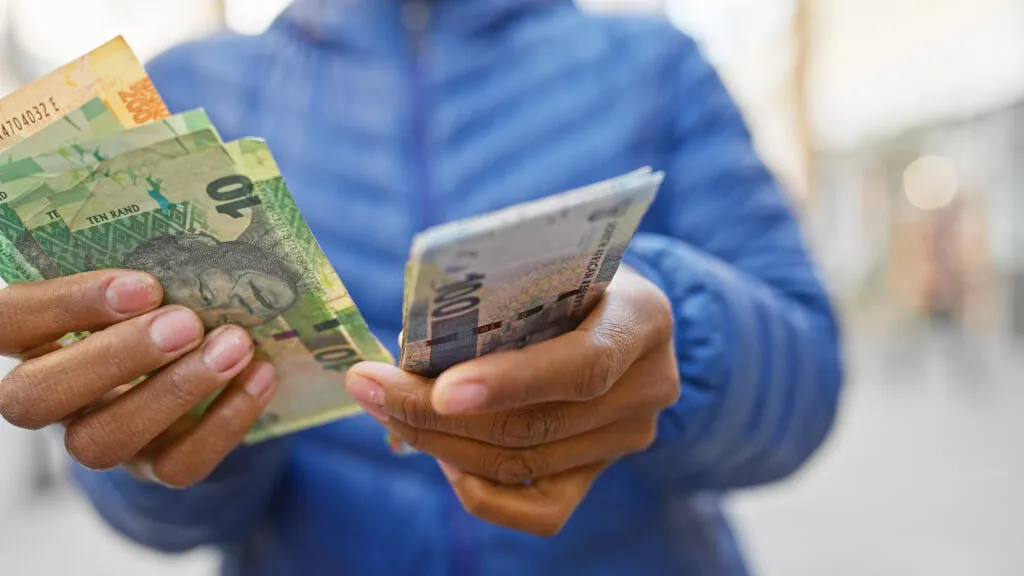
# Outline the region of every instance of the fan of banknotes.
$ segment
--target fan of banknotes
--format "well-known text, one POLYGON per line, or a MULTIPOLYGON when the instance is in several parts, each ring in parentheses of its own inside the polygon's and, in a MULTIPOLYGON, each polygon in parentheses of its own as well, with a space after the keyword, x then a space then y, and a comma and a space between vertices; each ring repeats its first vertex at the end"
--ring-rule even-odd
MULTIPOLYGON (((119 37, 0 100, 0 278, 8 284, 37 281, 99 269, 125 268, 149 271, 164 284, 166 301, 195 309, 210 330, 227 322, 245 327, 254 338, 258 356, 274 364, 281 378, 277 395, 246 439, 252 443, 329 422, 361 411, 344 390, 345 371, 360 360, 394 361, 370 330, 300 214, 265 142, 253 137, 224 143, 203 109, 171 115, 129 46, 119 37)), ((522 347, 573 330, 595 304, 617 270, 623 254, 658 190, 663 175, 646 170, 495 213, 430 229, 415 237, 407 266, 401 368, 431 377, 460 362, 492 352, 522 347)), ((69 333, 62 342, 66 345, 89 335, 69 333)))

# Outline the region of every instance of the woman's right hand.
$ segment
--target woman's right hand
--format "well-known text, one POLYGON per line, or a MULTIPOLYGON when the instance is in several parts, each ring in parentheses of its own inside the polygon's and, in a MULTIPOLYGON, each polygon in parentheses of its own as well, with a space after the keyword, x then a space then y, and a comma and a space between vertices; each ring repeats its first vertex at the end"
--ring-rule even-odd
POLYGON ((64 425, 67 452, 87 469, 109 469, 124 464, 138 477, 175 487, 187 487, 204 479, 242 440, 268 404, 276 388, 276 375, 271 365, 253 361, 253 343, 247 332, 236 326, 224 326, 206 335, 197 314, 179 306, 160 307, 164 292, 155 278, 142 272, 106 270, 0 289, 0 355, 15 356, 23 361, 0 382, 0 416, 19 428, 37 429, 60 422, 64 425), (188 412, 227 384, 227 388, 198 420, 188 412), (88 338, 63 348, 56 341, 69 332, 94 332, 88 338), (124 386, 146 375, 152 375, 139 386, 124 386))

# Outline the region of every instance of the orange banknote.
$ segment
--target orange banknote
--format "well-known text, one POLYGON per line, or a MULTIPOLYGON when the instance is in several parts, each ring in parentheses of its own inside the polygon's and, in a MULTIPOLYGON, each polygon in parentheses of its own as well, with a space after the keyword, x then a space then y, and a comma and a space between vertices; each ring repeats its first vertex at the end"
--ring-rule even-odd
POLYGON ((102 46, 25 86, 0 100, 0 150, 6 149, 63 117, 94 98, 101 98, 123 126, 132 127, 170 116, 166 106, 154 87, 143 66, 121 36, 119 36, 102 46))

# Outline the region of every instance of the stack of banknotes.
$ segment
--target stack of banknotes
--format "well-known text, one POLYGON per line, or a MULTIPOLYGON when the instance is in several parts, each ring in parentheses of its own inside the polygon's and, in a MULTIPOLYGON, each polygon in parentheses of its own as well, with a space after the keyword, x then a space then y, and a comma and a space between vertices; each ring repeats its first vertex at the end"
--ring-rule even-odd
MULTIPOLYGON (((344 391, 346 369, 362 360, 395 361, 371 332, 302 217, 265 142, 253 137, 224 143, 203 109, 171 115, 138 60, 120 37, 0 100, 0 278, 8 284, 37 281, 99 269, 127 268, 153 273, 165 287, 165 301, 195 309, 209 330, 228 323, 244 326, 254 338, 258 357, 275 364, 280 378, 279 391, 246 441, 257 442, 359 413, 359 407, 344 391)), ((431 377, 460 362, 493 352, 521 347, 573 330, 599 300, 661 184, 662 175, 645 169, 615 179, 495 213, 426 230, 414 238, 406 274, 401 368, 431 377)), ((88 334, 68 334, 61 343, 70 344, 88 334)))

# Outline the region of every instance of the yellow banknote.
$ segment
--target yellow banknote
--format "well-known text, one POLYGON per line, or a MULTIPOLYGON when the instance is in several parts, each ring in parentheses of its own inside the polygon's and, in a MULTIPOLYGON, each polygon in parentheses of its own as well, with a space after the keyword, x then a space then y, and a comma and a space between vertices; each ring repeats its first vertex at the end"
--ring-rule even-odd
POLYGON ((169 116, 168 110, 139 61, 120 35, 89 53, 38 79, 0 100, 0 150, 10 147, 60 119, 94 98, 101 98, 124 127, 132 127, 169 116))

